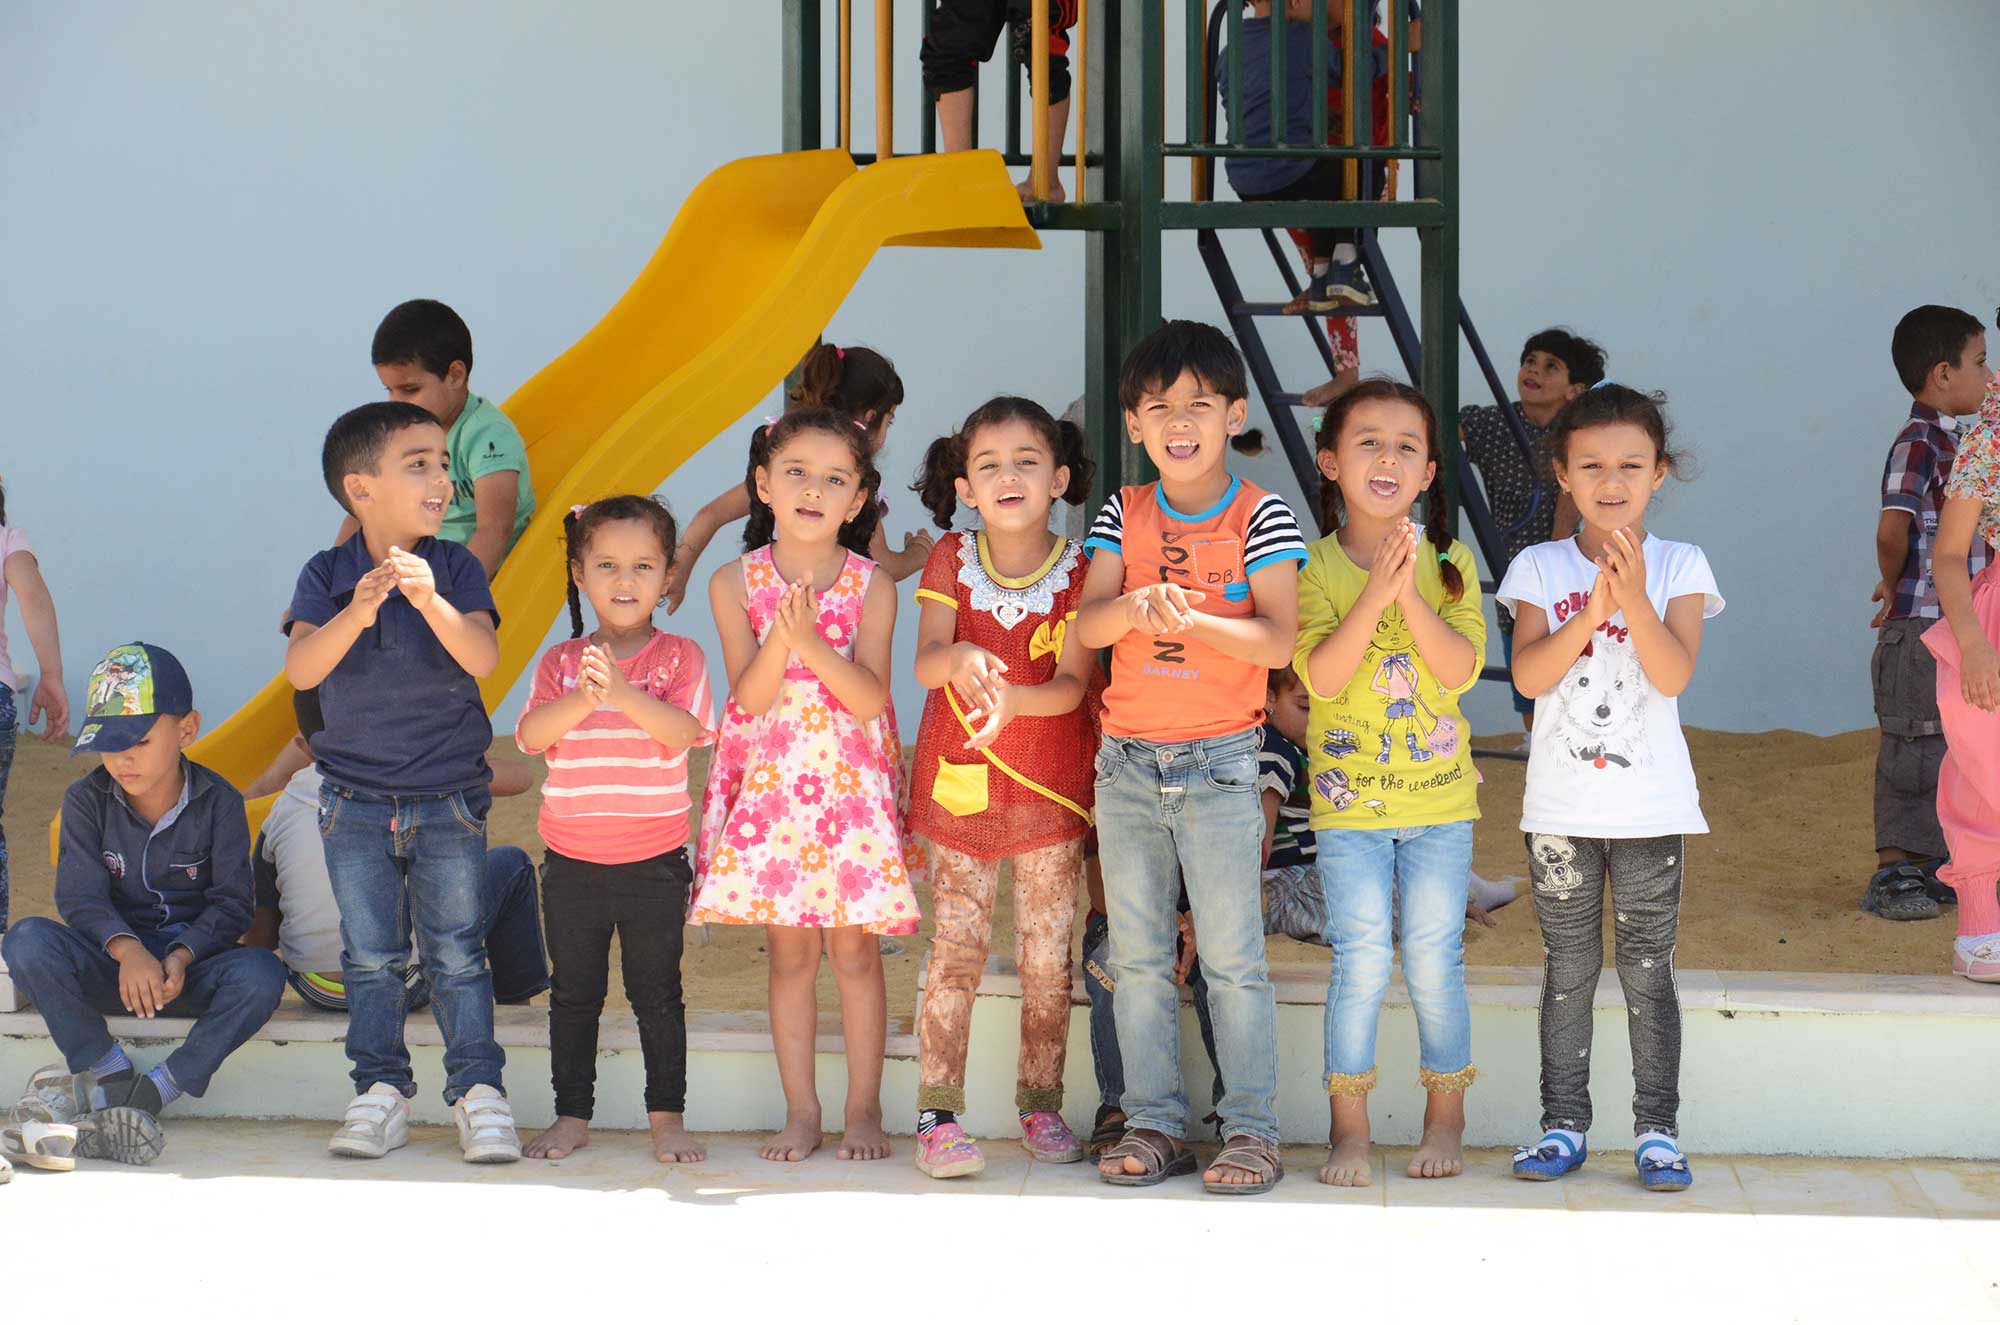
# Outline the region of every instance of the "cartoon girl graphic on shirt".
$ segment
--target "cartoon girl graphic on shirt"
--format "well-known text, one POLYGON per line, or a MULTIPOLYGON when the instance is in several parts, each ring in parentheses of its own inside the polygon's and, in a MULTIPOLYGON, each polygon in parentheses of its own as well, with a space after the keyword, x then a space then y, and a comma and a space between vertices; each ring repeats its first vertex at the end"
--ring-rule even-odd
POLYGON ((1411 655, 1407 651, 1388 654, 1380 663, 1371 683, 1371 690, 1386 697, 1385 720, 1377 763, 1390 763, 1393 740, 1399 726, 1413 762, 1427 762, 1434 756, 1452 757, 1458 748, 1457 723, 1452 719, 1438 717, 1419 696, 1420 678, 1411 655))

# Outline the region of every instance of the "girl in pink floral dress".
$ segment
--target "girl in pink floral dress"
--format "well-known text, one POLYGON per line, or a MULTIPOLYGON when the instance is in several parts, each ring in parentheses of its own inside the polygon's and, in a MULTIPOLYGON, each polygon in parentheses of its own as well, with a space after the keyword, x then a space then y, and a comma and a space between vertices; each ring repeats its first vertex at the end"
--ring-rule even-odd
POLYGON ((873 499, 880 483, 864 434, 845 415, 825 409, 790 412, 753 438, 748 488, 752 502, 743 557, 721 568, 710 582, 710 597, 731 685, 703 801, 692 923, 764 924, 768 935, 770 1018, 787 1108, 786 1126, 760 1151, 767 1160, 801 1161, 820 1144, 821 1122, 814 1072, 817 1007, 815 983, 824 943, 839 989, 849 1079, 841 1159, 878 1159, 890 1153, 881 1125, 880 1086, 886 1030, 886 998, 877 934, 914 934, 919 921, 913 876, 921 872, 922 855, 904 842, 900 748, 888 688, 896 600, 893 581, 862 555, 880 515, 873 499))

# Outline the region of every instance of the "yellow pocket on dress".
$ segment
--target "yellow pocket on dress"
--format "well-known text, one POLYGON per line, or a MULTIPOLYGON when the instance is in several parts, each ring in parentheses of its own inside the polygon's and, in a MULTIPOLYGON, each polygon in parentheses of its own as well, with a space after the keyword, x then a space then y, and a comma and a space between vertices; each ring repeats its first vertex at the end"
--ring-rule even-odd
POLYGON ((940 758, 933 790, 934 801, 949 813, 963 817, 981 813, 989 807, 988 782, 989 766, 983 762, 978 764, 953 764, 940 758))

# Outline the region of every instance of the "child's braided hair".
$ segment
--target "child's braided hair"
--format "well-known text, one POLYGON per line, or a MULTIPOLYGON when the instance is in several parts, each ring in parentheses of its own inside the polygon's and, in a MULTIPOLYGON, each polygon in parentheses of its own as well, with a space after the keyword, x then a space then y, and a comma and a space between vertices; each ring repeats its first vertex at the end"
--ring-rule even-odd
MULTIPOLYGON (((1372 401, 1389 401, 1409 405, 1421 415, 1428 459, 1442 470, 1443 458, 1439 453, 1436 414, 1426 396, 1414 387, 1386 377, 1366 378, 1332 404, 1318 433, 1317 450, 1327 452, 1335 450, 1343 427, 1356 406, 1372 401)), ((1424 496, 1423 523, 1427 540, 1435 550, 1441 579, 1448 598, 1457 602, 1465 592, 1461 572, 1446 556, 1454 540, 1456 523, 1445 475, 1439 472, 1424 496)), ((1319 501, 1321 533, 1333 533, 1345 524, 1344 498, 1337 481, 1322 477, 1319 501)))
POLYGON ((872 457, 867 436, 846 412, 828 408, 798 408, 759 428, 753 434, 745 481, 750 507, 742 542, 746 552, 769 545, 775 536, 775 512, 757 493, 756 472, 767 467, 789 439, 807 432, 825 432, 848 444, 865 498, 858 513, 839 528, 838 543, 850 551, 866 558, 881 516, 876 499, 881 487, 881 477, 872 457))

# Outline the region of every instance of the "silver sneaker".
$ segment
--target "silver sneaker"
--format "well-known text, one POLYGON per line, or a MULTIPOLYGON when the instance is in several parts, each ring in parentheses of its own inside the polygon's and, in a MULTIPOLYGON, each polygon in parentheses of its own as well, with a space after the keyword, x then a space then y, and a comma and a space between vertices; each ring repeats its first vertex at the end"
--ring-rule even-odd
POLYGON ((482 1084, 473 1087, 453 1105, 453 1116, 457 1127, 464 1161, 471 1163, 501 1163, 518 1161, 521 1157, 521 1146, 508 1100, 495 1088, 482 1084))
POLYGON ((95 1075, 88 1071, 70 1074, 65 1064, 57 1063, 38 1068, 30 1077, 20 1099, 9 1112, 9 1119, 16 1124, 35 1122, 51 1124, 74 1124, 92 1109, 91 1095, 96 1086, 95 1075))
POLYGON ((336 1155, 371 1159, 384 1157, 389 1151, 408 1145, 409 1136, 409 1103, 394 1086, 379 1081, 366 1093, 356 1096, 348 1106, 339 1129, 328 1143, 329 1152, 336 1155))

